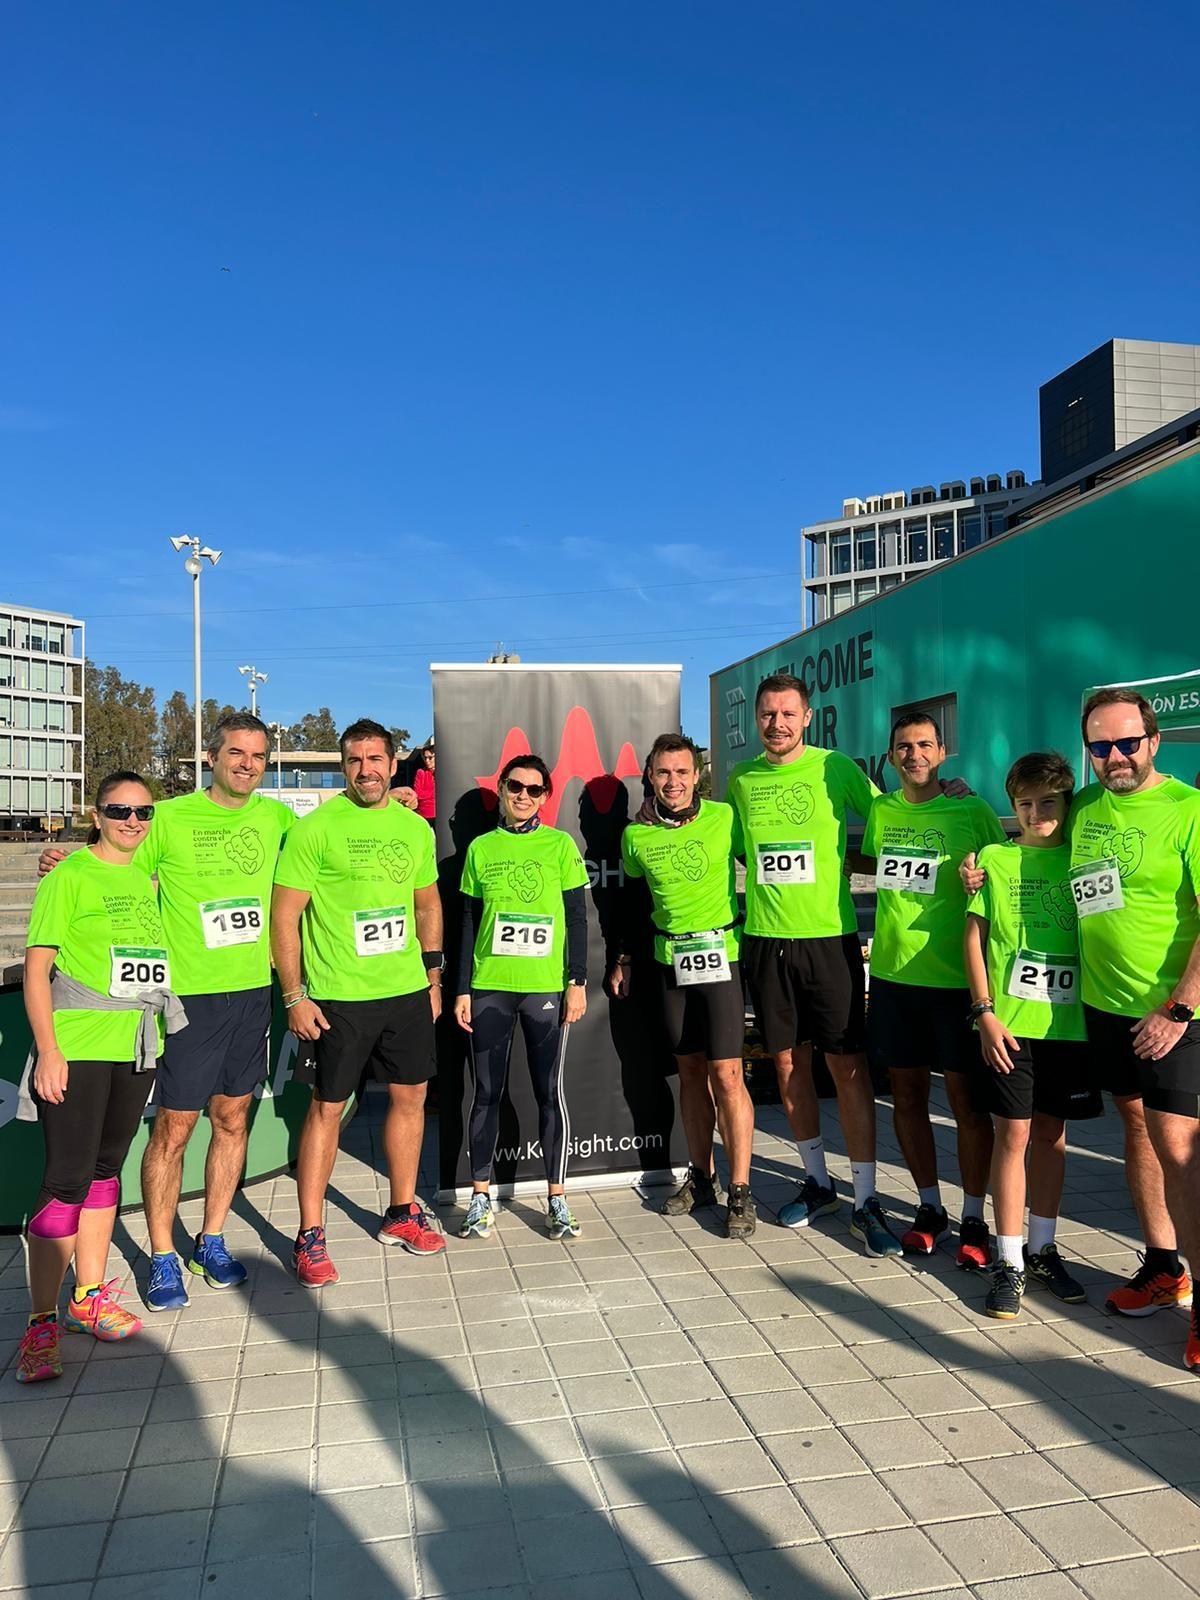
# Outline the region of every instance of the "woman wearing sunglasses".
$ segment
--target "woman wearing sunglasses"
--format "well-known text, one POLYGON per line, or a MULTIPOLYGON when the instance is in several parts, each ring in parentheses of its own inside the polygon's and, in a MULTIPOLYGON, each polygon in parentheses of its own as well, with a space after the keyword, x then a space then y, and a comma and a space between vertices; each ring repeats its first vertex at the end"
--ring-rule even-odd
POLYGON ((562 1080, 569 1025, 584 1016, 587 963, 586 869, 574 842, 566 833, 542 824, 539 814, 552 790, 552 778, 542 758, 527 753, 511 759, 499 773, 499 826, 470 842, 462 874, 463 926, 454 1018, 469 1035, 475 1087, 468 1128, 473 1193, 459 1236, 487 1238, 493 1222, 490 1183, 499 1129, 500 1108, 515 1029, 520 1023, 539 1112, 539 1131, 548 1188, 548 1228, 552 1238, 575 1237, 581 1230, 564 1197, 569 1125, 562 1080))
POLYGON ((151 879, 131 861, 153 817, 154 805, 145 783, 133 772, 116 772, 103 780, 96 795, 89 846, 70 855, 38 884, 28 931, 24 981, 25 1006, 34 1040, 17 1114, 42 1123, 46 1167, 27 1229, 31 1314, 20 1348, 16 1380, 32 1382, 61 1376, 58 1301, 67 1266, 74 1260, 75 1287, 61 1327, 111 1342, 138 1332, 142 1322, 117 1304, 115 1282, 104 1281, 119 1195, 119 1175, 155 1080, 154 1068, 162 1049, 163 1017, 171 1032, 187 1022, 171 990, 169 965, 151 879))

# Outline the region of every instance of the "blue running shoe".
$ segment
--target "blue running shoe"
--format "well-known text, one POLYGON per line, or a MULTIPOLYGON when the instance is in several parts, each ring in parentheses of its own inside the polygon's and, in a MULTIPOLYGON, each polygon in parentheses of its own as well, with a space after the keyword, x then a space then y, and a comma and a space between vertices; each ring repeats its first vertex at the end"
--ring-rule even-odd
POLYGON ((203 1277, 210 1288, 223 1289, 238 1286, 246 1280, 247 1274, 245 1267, 231 1256, 225 1244, 223 1235, 201 1235, 196 1237, 191 1258, 187 1264, 189 1272, 203 1277))
POLYGON ((187 1306, 189 1302, 178 1257, 173 1253, 152 1255, 150 1279, 145 1297, 145 1304, 150 1311, 167 1311, 181 1309, 187 1306))
POLYGON ((877 1258, 902 1255, 901 1243, 889 1229, 878 1196, 870 1196, 863 1206, 852 1213, 850 1232, 863 1242, 867 1256, 877 1258))
POLYGON ((795 1198, 783 1206, 778 1214, 778 1221, 781 1226, 792 1229, 807 1227, 813 1218, 831 1213, 839 1209, 840 1199, 833 1184, 823 1186, 810 1176, 806 1176, 804 1182, 795 1198))

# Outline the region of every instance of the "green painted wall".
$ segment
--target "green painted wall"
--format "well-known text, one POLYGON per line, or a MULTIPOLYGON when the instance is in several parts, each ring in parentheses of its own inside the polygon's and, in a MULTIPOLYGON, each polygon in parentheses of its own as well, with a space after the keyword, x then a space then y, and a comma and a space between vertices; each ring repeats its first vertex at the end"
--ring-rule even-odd
MULTIPOLYGON (((1083 691, 1093 685, 1184 671, 1200 666, 1196 605, 1200 564, 1200 450, 1026 531, 1001 539, 854 610, 712 675, 711 687, 714 794, 721 795, 730 766, 760 751, 752 719, 757 682, 770 671, 789 669, 804 677, 814 691, 811 742, 840 749, 863 763, 878 783, 894 708, 929 697, 957 695, 959 753, 946 763, 1003 813, 1007 810, 1002 779, 1015 757, 1036 748, 1057 747, 1078 766, 1082 755, 1078 719, 1083 691)), ((1191 782, 1200 766, 1200 744, 1162 744, 1158 766, 1191 782)))

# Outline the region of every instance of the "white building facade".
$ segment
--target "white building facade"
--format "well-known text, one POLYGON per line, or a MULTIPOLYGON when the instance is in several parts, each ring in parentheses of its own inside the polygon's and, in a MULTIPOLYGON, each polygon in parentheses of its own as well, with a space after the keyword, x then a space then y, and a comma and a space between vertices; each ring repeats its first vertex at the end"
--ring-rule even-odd
POLYGON ((83 808, 84 690, 84 623, 67 615, 0 603, 0 830, 38 828, 79 811, 83 808))

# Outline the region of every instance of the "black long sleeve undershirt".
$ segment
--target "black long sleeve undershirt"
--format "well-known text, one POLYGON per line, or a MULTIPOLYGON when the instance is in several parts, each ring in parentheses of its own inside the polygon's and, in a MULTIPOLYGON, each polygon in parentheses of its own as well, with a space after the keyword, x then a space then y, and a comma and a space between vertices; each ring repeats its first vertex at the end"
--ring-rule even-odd
MULTIPOLYGON (((563 891, 568 976, 571 981, 581 983, 586 982, 588 941, 587 910, 584 887, 563 891)), ((470 993, 476 936, 483 917, 482 898, 463 894, 462 899, 462 919, 456 994, 470 993)))

